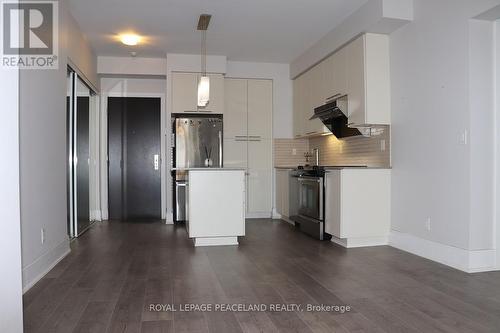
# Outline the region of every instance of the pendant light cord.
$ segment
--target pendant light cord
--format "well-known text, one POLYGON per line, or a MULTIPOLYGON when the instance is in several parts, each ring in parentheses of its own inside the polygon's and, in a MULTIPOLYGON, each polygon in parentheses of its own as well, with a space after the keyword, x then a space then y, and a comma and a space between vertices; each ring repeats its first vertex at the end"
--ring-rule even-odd
POLYGON ((206 30, 203 30, 202 33, 201 52, 201 66, 202 76, 206 76, 206 51, 207 53, 206 44, 206 30))

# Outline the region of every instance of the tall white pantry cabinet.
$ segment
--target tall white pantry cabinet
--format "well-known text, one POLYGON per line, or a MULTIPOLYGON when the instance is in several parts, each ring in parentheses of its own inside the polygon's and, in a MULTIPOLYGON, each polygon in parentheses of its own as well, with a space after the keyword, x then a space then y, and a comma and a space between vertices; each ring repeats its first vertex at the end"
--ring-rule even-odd
POLYGON ((247 217, 272 217, 272 186, 273 182, 272 169, 272 123, 273 101, 273 87, 272 80, 258 79, 247 79, 225 78, 224 83, 225 104, 224 109, 224 167, 241 167, 246 169, 246 189, 247 217))

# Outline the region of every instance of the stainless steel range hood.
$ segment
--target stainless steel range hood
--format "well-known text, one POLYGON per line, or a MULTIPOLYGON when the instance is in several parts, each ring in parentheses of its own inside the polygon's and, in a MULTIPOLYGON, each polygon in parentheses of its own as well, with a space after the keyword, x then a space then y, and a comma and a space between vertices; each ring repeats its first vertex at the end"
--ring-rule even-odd
POLYGON ((320 119, 323 123, 337 138, 341 138, 354 136, 361 135, 361 133, 358 129, 354 128, 350 128, 348 125, 347 110, 347 97, 345 96, 334 101, 314 109, 314 114, 309 120, 320 119))

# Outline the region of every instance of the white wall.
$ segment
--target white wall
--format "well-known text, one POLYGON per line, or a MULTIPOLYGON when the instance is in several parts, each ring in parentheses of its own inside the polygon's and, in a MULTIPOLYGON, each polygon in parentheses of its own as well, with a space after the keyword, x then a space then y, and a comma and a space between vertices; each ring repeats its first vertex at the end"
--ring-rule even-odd
POLYGON ((471 206, 469 246, 469 250, 481 250, 494 248, 493 232, 494 228, 494 200, 495 186, 493 181, 495 174, 494 166, 495 162, 495 102, 494 81, 495 57, 494 23, 490 21, 470 20, 469 25, 469 108, 470 130, 470 202, 471 206))
POLYGON ((101 75, 131 75, 154 76, 159 75, 163 76, 166 75, 166 58, 155 58, 133 57, 122 57, 98 56, 97 72, 101 75))
POLYGON ((293 138, 293 92, 292 81, 290 78, 290 67, 288 64, 270 63, 238 62, 234 61, 227 61, 227 68, 226 77, 237 78, 242 78, 273 79, 273 138, 293 138))
MULTIPOLYGON (((496 112, 495 123, 496 128, 495 135, 496 139, 495 154, 496 161, 495 162, 495 194, 494 201, 496 209, 495 210, 495 223, 496 239, 495 246, 497 250, 496 256, 497 268, 500 267, 500 20, 498 20, 494 23, 495 29, 495 98, 495 108, 496 112)), ((498 13, 495 17, 500 19, 500 5, 499 7, 498 13)))
MULTIPOLYGON (((65 41, 65 48, 67 52, 67 59, 69 64, 93 89, 94 91, 98 92, 99 88, 99 82, 96 69, 97 67, 97 59, 86 37, 81 31, 76 21, 70 13, 66 10, 66 15, 64 16, 63 29, 60 29, 61 38, 65 41)), ((64 4, 61 0, 61 3, 64 7, 64 4)))
POLYGON ((5 70, 0 68, 0 101, 2 101, 2 120, 0 124, 0 154, 5 162, 0 164, 0 172, 2 179, 0 190, 0 209, 2 213, 2 230, 0 234, 0 266, 3 272, 0 287, 0 332, 6 332, 19 333, 23 331, 22 283, 21 264, 21 239, 20 216, 19 187, 19 153, 18 100, 19 96, 18 83, 18 71, 11 69, 5 70))
POLYGON ((465 270, 481 270, 492 266, 494 224, 492 212, 493 147, 492 36, 491 25, 475 22, 470 19, 496 5, 499 1, 483 0, 414 0, 414 21, 391 34, 392 128, 392 159, 393 163, 392 198, 392 227, 395 232, 394 245, 431 258, 465 270), (460 144, 460 137, 466 131, 468 138, 467 146, 460 144), (431 217, 431 230, 426 229, 426 220, 431 217), (439 251, 428 251, 433 246, 439 251))
POLYGON ((360 34, 370 32, 375 33, 388 34, 398 29, 412 20, 413 16, 413 0, 370 0, 319 40, 311 47, 293 61, 290 66, 290 74, 291 78, 295 78, 337 50, 360 34))
MULTIPOLYGON (((96 60, 91 48, 82 46, 81 43, 86 43, 80 34, 73 34, 78 30, 68 11, 66 1, 60 1, 59 15, 60 23, 59 29, 60 33, 59 70, 22 70, 20 77, 20 156, 22 241, 23 275, 23 288, 27 289, 47 272, 59 260, 69 252, 69 242, 67 234, 67 217, 66 168, 67 164, 66 145, 66 62, 71 62, 80 73, 84 74, 87 80, 97 77, 95 68, 96 60), (41 244, 41 228, 45 228, 46 242, 41 244), (69 43, 73 39, 79 43, 69 43), (72 59, 67 58, 72 55, 76 57, 72 59), (78 50, 72 49, 77 44, 78 50)), ((91 81, 91 85, 98 86, 98 82, 91 81)))

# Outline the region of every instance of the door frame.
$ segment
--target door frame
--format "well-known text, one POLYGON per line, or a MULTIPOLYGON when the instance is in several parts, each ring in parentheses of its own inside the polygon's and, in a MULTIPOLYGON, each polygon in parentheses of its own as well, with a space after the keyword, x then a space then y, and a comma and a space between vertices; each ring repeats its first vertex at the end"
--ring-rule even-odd
POLYGON ((135 98, 160 98, 160 154, 161 158, 160 169, 161 197, 161 220, 167 220, 167 186, 166 182, 167 171, 166 140, 167 130, 166 122, 167 118, 166 113, 166 93, 156 93, 112 92, 101 94, 101 143, 101 154, 101 204, 102 216, 103 220, 109 220, 109 210, 108 197, 109 193, 108 174, 108 97, 135 98))

